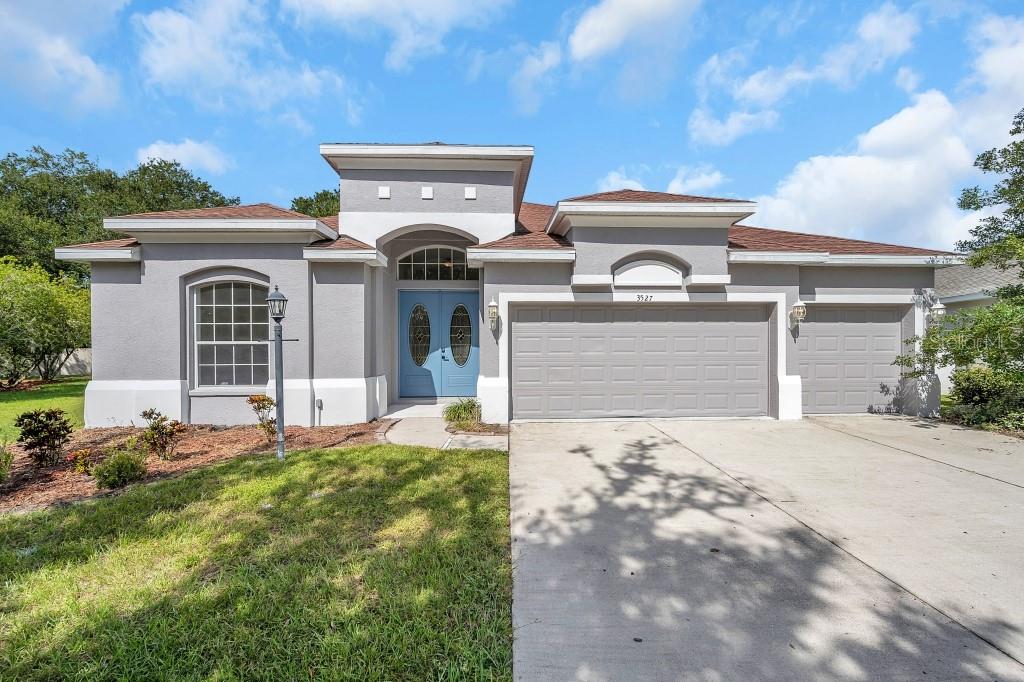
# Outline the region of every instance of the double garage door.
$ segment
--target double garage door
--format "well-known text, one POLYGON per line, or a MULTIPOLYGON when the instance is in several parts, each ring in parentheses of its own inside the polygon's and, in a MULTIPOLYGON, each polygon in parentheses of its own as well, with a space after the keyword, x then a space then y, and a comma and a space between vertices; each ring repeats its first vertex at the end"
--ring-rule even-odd
MULTIPOLYGON (((769 307, 758 305, 578 305, 513 306, 511 335, 513 419, 620 417, 742 417, 769 415, 769 307)), ((809 306, 807 320, 798 327, 797 351, 803 387, 803 408, 806 413, 857 413, 890 404, 900 376, 892 362, 900 352, 901 323, 906 307, 822 306, 809 306)))
POLYGON ((520 419, 543 418, 714 416, 755 416, 768 414, 768 316, 767 306, 705 305, 605 305, 520 306, 512 309, 512 376, 513 416, 520 419))

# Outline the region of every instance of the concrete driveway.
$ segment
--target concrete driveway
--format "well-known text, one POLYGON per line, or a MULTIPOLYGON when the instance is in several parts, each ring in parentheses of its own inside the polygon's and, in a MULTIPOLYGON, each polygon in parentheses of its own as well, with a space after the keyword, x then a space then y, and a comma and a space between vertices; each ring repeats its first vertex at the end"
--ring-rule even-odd
POLYGON ((1024 443, 1016 439, 899 417, 858 416, 787 421, 639 421, 619 423, 534 423, 514 426, 511 436, 511 479, 514 579, 515 675, 517 679, 874 680, 1024 680, 1024 462, 1024 443))

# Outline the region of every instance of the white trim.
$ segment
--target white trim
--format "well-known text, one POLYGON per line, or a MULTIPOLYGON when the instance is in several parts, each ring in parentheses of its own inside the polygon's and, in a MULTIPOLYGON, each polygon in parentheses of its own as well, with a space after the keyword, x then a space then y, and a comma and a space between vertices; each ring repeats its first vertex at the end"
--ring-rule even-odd
POLYGON ((612 275, 577 275, 575 274, 571 276, 571 287, 612 287, 614 280, 612 275))
POLYGON ((727 292, 723 294, 690 294, 686 292, 654 292, 651 302, 637 302, 638 293, 630 291, 595 293, 571 292, 545 292, 541 293, 521 292, 502 292, 497 295, 501 322, 501 333, 498 339, 499 377, 481 377, 478 381, 478 396, 481 401, 485 415, 499 416, 503 409, 507 422, 510 397, 509 373, 510 369, 510 345, 511 324, 509 320, 510 304, 527 303, 584 303, 595 302, 646 305, 650 303, 762 303, 776 306, 776 376, 778 401, 777 410, 779 419, 799 419, 802 415, 800 376, 786 374, 787 338, 788 331, 786 294, 782 292, 727 292), (498 393, 498 386, 503 386, 505 407, 501 408, 498 393))
POLYGON ((822 294, 818 295, 810 294, 802 297, 803 302, 808 305, 817 304, 853 304, 876 305, 907 305, 916 303, 917 299, 914 294, 896 294, 892 295, 882 294, 822 294))
MULTIPOLYGON (((292 379, 284 378, 283 383, 285 414, 285 425, 312 426, 313 422, 314 401, 313 396, 313 379, 292 379)), ((266 386, 265 391, 268 396, 275 397, 276 392, 275 379, 272 375, 266 386)), ((273 359, 271 355, 271 368, 273 368, 273 359)))
POLYGON ((938 299, 944 304, 981 301, 992 301, 996 300, 996 297, 983 291, 969 293, 945 297, 938 299))
POLYGON ((932 255, 864 254, 832 254, 826 251, 820 252, 755 251, 731 249, 728 252, 728 263, 739 263, 787 264, 810 265, 851 266, 869 266, 944 267, 960 264, 965 260, 962 256, 932 255))
POLYGON ((84 420, 86 428, 120 426, 141 425, 145 422, 140 415, 143 410, 151 408, 158 410, 170 418, 185 421, 189 420, 188 382, 179 380, 94 380, 88 383, 85 392, 84 420))
POLYGON ((315 262, 361 262, 373 267, 388 267, 388 258, 376 249, 342 249, 320 248, 303 248, 303 258, 308 261, 315 262))
POLYGON ((576 258, 576 249, 522 249, 500 248, 487 248, 471 247, 466 249, 467 259, 472 264, 480 264, 490 262, 574 262, 576 258))
POLYGON ((141 250, 139 246, 131 247, 91 248, 62 247, 54 249, 54 256, 57 260, 87 262, 100 261, 131 262, 139 262, 141 255, 141 250))
POLYGON ((342 209, 340 222, 345 226, 345 233, 354 239, 375 246, 381 238, 389 238, 421 229, 449 228, 479 243, 484 243, 500 239, 515 231, 515 215, 512 211, 499 213, 485 212, 443 212, 387 210, 383 211, 347 211, 342 209), (391 235, 398 230, 404 230, 396 235, 391 235))
POLYGON ((691 275, 688 279, 687 285, 727 285, 731 283, 731 275, 727 274, 721 275, 701 275, 691 275))
POLYGON ((356 378, 313 378, 312 383, 314 425, 334 425, 351 424, 367 422, 384 414, 387 408, 386 398, 387 392, 385 375, 356 378), (318 411, 315 404, 318 399, 323 401, 323 409, 318 411))
MULTIPOLYGON (((597 226, 606 225, 619 228, 626 227, 622 220, 607 222, 606 218, 664 218, 677 219, 664 225, 675 227, 727 227, 737 221, 752 215, 756 209, 756 202, 738 201, 726 202, 687 203, 669 202, 572 201, 559 201, 546 227, 547 233, 565 234, 573 222, 571 218, 595 218, 599 220, 583 220, 588 225, 597 226), (678 220, 699 218, 703 220, 678 220)), ((662 224, 661 220, 649 224, 662 224)))
POLYGON ((325 157, 358 158, 391 158, 400 157, 409 159, 418 158, 429 159, 433 158, 476 159, 507 159, 516 160, 534 157, 534 148, 530 145, 459 145, 437 144, 373 144, 351 143, 322 143, 319 147, 319 154, 325 157))
POLYGON ((136 236, 136 233, 145 234, 177 233, 194 234, 226 233, 255 235, 266 234, 298 234, 311 233, 327 239, 336 239, 339 234, 317 219, 252 219, 230 218, 115 218, 104 218, 103 224, 105 229, 136 236))
POLYGON ((660 260, 644 259, 629 262, 617 268, 614 272, 613 282, 616 287, 638 288, 673 288, 678 289, 682 287, 684 278, 682 270, 674 265, 660 260), (642 269, 641 275, 633 272, 642 269))

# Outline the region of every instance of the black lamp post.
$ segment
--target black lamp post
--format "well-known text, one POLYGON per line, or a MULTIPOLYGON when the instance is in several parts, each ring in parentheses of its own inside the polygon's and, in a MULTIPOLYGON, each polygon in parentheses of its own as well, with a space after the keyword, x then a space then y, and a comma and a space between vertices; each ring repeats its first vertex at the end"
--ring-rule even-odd
POLYGON ((283 332, 281 323, 284 318, 288 299, 278 291, 276 284, 274 290, 267 298, 267 303, 269 315, 274 321, 275 363, 276 420, 277 442, 277 459, 283 461, 285 456, 283 376, 283 332))

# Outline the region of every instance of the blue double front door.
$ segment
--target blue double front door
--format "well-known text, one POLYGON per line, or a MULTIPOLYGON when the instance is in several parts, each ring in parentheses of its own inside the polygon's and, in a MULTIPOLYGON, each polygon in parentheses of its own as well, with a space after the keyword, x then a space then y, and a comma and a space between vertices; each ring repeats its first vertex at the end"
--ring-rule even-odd
POLYGON ((479 372, 479 291, 401 290, 399 294, 399 366, 400 396, 405 397, 474 396, 479 372))

